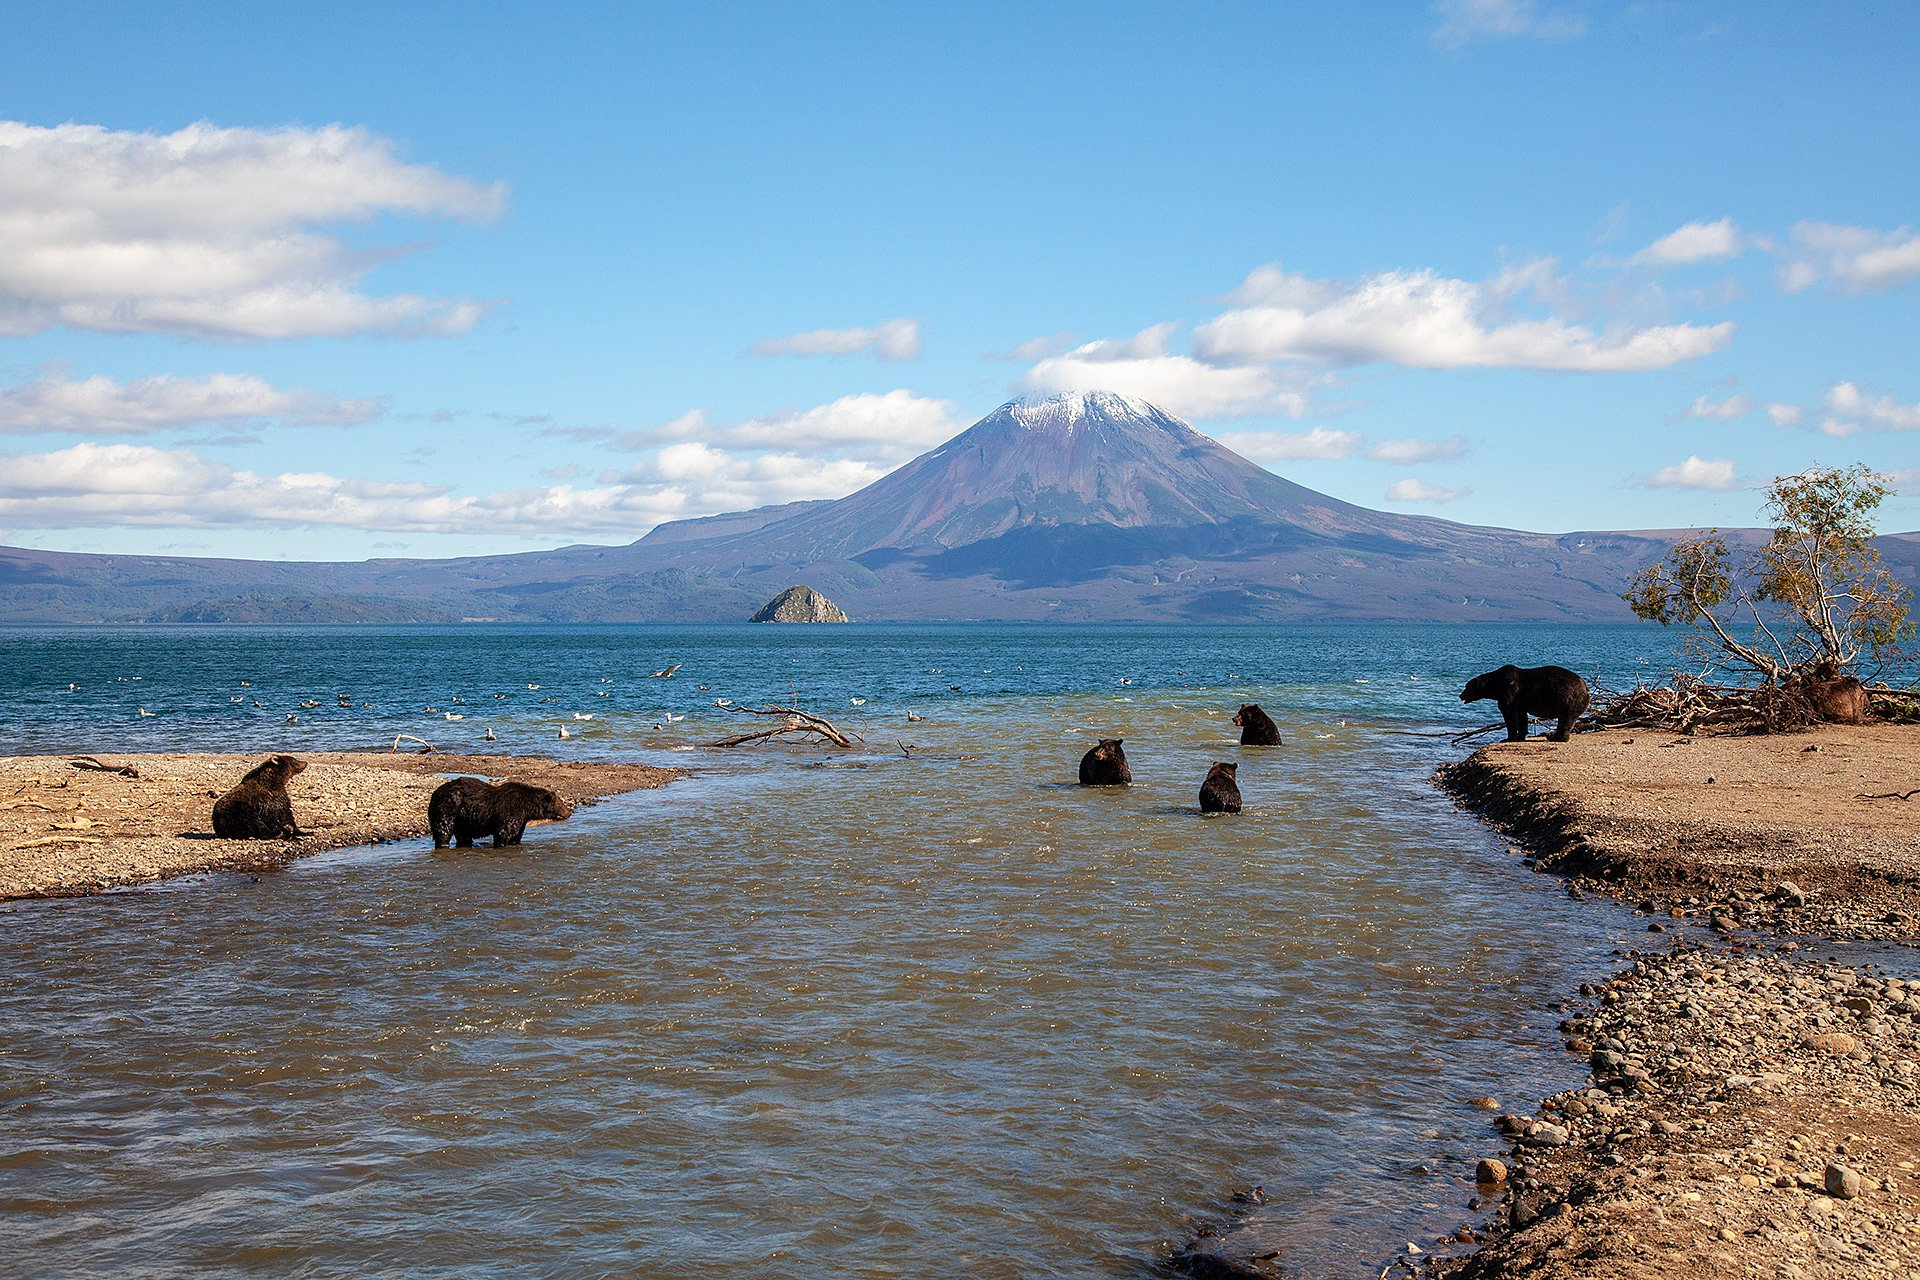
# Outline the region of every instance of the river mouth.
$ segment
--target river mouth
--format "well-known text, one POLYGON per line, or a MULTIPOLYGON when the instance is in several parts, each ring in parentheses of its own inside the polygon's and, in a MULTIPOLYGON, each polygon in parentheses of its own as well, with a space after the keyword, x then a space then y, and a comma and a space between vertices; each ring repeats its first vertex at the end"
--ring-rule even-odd
MULTIPOLYGON (((1467 1219, 1472 1160, 1491 1149, 1481 1095, 1520 1110, 1578 1073, 1558 1048, 1549 1007, 1645 933, 1627 911, 1568 900, 1427 783, 1445 742, 1409 735, 1418 719, 1328 715, 1310 689, 1272 684, 982 696, 900 729, 911 758, 874 731, 861 751, 671 752, 697 776, 532 829, 519 853, 434 854, 424 841, 336 852, 264 876, 218 876, 100 899, 11 904, 0 924, 0 1214, 18 1274, 401 1274, 887 1275, 1144 1276, 1255 1182, 1287 1225, 1283 1263, 1301 1277, 1377 1274, 1383 1258, 1467 1219), (1136 782, 1126 790, 1062 785, 1095 737, 1125 737, 1136 782), (1225 719, 1254 697, 1284 708, 1285 748, 1239 748, 1225 719), (1245 813, 1202 819, 1196 790, 1212 760, 1239 761, 1245 813)), ((665 754, 690 742, 634 720, 605 751, 665 754)))

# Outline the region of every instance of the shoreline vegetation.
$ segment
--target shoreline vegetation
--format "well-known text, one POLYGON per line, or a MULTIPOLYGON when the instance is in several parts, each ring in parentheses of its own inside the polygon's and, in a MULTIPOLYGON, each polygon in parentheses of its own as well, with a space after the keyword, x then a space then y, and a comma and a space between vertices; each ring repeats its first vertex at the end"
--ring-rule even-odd
MULTIPOLYGON (((1565 877, 1568 894, 1620 900, 1647 918, 1647 947, 1621 953, 1628 965, 1608 980, 1566 993, 1565 1048, 1591 1069, 1586 1083, 1541 1101, 1532 1113, 1490 1116, 1483 1161, 1455 1172, 1465 1224, 1455 1236, 1418 1244, 1366 1274, 1437 1275, 1466 1280, 1639 1280, 1643 1278, 1920 1276, 1920 980, 1920 961, 1909 949, 1920 929, 1920 782, 1920 728, 1826 725, 1802 733, 1708 737, 1642 730, 1577 734, 1569 743, 1496 743, 1438 771, 1437 784, 1508 837, 1531 868, 1565 877), (1909 977, 1799 954, 1817 941, 1863 945, 1909 977)), ((1254 1209, 1221 1235, 1199 1239, 1179 1261, 1195 1276, 1274 1277, 1286 1274, 1272 1224, 1254 1209)))
POLYGON ((679 771, 632 764, 561 761, 543 757, 433 753, 319 752, 299 756, 309 767, 287 787, 302 837, 288 840, 218 839, 211 834, 212 803, 265 757, 261 754, 173 753, 97 757, 0 756, 0 899, 79 896, 198 873, 276 869, 300 857, 345 847, 426 836, 428 798, 448 776, 507 777, 553 789, 577 807, 621 793, 664 785, 682 775, 679 771))

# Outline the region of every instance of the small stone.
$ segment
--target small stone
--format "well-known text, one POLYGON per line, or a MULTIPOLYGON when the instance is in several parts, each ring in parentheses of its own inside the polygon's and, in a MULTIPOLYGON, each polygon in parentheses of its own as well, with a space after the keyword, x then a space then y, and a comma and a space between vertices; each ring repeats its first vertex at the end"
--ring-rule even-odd
POLYGON ((1569 1130, 1557 1125, 1542 1122, 1534 1125, 1523 1141, 1528 1145, 1550 1147, 1565 1146, 1569 1141, 1571 1136, 1569 1130))
POLYGON ((1724 915, 1714 915, 1710 921, 1710 927, 1719 932, 1731 932, 1738 928, 1737 922, 1731 917, 1724 915))
POLYGON ((1470 1105, 1478 1109, 1490 1111, 1499 1111, 1501 1103, 1489 1095, 1470 1099, 1470 1105))
POLYGON ((1858 1044, 1854 1037, 1845 1032, 1835 1031, 1814 1033, 1807 1037, 1805 1042, 1809 1047, 1838 1056, 1845 1056, 1858 1050, 1858 1044))
POLYGON ((1849 1200, 1857 1198, 1861 1190, 1861 1176, 1855 1171, 1838 1163, 1829 1163, 1824 1172, 1824 1186, 1828 1194, 1836 1199, 1849 1200))
POLYGON ((1475 1182, 1481 1185, 1492 1185, 1505 1182, 1508 1176, 1508 1169, 1504 1162, 1494 1157, 1479 1160, 1475 1168, 1475 1182))

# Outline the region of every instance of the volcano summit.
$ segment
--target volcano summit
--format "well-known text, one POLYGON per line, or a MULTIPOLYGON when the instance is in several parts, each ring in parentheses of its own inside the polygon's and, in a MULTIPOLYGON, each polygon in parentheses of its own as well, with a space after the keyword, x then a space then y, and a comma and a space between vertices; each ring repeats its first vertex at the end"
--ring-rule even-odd
MULTIPOLYGON (((1605 621, 1631 618, 1619 596, 1630 571, 1663 555, 1671 532, 1534 534, 1370 510, 1318 493, 1264 470, 1144 400, 1098 391, 1013 401, 866 488, 844 497, 668 523, 626 547, 578 547, 514 556, 324 564, 91 555, 0 549, 0 621, 735 621, 796 580, 811 583, 859 618, 874 620, 1270 621, 1605 621)), ((1920 539, 1903 534, 1878 540, 1890 569, 1909 582, 1920 559, 1920 539)))

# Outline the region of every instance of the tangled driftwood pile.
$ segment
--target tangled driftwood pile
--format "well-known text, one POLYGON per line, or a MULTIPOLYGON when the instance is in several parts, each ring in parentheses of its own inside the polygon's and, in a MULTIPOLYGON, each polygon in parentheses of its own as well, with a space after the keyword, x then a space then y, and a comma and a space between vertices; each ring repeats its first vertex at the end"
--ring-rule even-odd
MULTIPOLYGON (((1709 733, 1775 733, 1808 728, 1824 719, 1806 685, 1796 684, 1731 685, 1714 683, 1690 673, 1679 673, 1668 683, 1636 686, 1621 692, 1596 686, 1593 710, 1582 720, 1581 728, 1644 728, 1684 734, 1709 733)), ((1896 721, 1920 720, 1920 702, 1911 693, 1881 687, 1867 689, 1870 710, 1877 719, 1896 721)))
POLYGON ((779 723, 763 730, 731 736, 711 744, 715 747, 734 747, 765 740, 796 738, 804 740, 823 741, 842 748, 854 746, 854 738, 841 731, 824 718, 789 706, 771 705, 765 708, 733 707, 727 708, 734 713, 777 718, 779 723))

